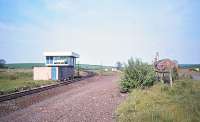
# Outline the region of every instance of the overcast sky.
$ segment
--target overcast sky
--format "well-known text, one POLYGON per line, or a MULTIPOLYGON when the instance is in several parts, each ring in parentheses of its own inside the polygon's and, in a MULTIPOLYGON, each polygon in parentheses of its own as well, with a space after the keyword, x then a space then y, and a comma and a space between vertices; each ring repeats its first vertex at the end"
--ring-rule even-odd
POLYGON ((118 61, 126 62, 128 58, 132 57, 134 58, 138 57, 143 59, 146 62, 151 62, 156 52, 159 51, 161 59, 166 57, 178 60, 181 63, 200 63, 200 0, 95 0, 13 0, 0 0, 0 58, 6 59, 8 63, 23 62, 43 62, 42 56, 44 51, 73 51, 80 54, 80 63, 94 64, 113 65, 118 61))

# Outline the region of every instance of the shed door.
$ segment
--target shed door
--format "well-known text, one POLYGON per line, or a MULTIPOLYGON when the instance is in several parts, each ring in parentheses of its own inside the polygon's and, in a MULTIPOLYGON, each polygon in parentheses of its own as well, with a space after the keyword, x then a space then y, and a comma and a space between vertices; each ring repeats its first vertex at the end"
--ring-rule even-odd
POLYGON ((56 76, 57 72, 56 70, 58 69, 56 67, 52 67, 52 73, 51 71, 52 79, 53 80, 57 80, 56 76))

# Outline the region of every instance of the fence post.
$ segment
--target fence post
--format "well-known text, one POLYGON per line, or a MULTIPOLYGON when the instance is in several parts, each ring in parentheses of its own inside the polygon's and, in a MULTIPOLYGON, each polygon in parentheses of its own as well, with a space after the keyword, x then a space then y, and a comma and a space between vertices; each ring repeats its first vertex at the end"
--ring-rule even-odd
POLYGON ((78 69, 77 74, 79 78, 80 75, 80 63, 78 61, 78 69))
POLYGON ((169 74, 170 78, 170 86, 172 87, 173 82, 172 79, 172 70, 170 68, 170 76, 169 74))

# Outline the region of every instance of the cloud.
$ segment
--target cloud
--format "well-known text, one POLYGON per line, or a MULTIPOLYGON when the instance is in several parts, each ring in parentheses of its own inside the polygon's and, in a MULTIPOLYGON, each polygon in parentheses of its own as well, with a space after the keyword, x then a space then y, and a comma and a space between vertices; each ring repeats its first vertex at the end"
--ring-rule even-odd
MULTIPOLYGON (((151 62, 155 52, 158 51, 163 55, 169 57, 180 57, 182 54, 184 46, 179 46, 187 35, 183 35, 183 30, 186 26, 184 21, 185 13, 188 9, 186 3, 179 4, 178 2, 169 3, 161 2, 153 4, 155 7, 150 8, 150 5, 125 3, 121 4, 121 2, 105 3, 98 4, 91 1, 90 4, 83 1, 62 0, 58 1, 48 0, 44 0, 43 4, 38 8, 28 5, 26 9, 22 10, 22 14, 28 18, 25 22, 20 24, 0 22, 0 28, 2 33, 0 33, 0 40, 12 40, 13 48, 10 48, 7 42, 3 43, 11 50, 17 50, 20 54, 29 56, 30 60, 32 57, 23 50, 28 50, 37 57, 41 55, 43 50, 71 50, 76 51, 81 54, 81 62, 86 63, 98 64, 100 60, 105 64, 110 64, 115 63, 114 60, 119 60, 124 61, 130 57, 143 57, 144 61, 151 62), (15 49, 14 45, 19 43, 22 44, 21 49, 15 49)), ((9 51, 5 47, 4 50, 9 51)))
POLYGON ((7 31, 20 31, 24 29, 22 28, 17 26, 12 24, 12 25, 9 23, 1 22, 0 20, 0 30, 7 31))
POLYGON ((44 3, 47 9, 51 11, 58 12, 63 12, 70 11, 71 12, 76 10, 77 8, 77 4, 75 4, 75 2, 71 0, 44 0, 44 3))

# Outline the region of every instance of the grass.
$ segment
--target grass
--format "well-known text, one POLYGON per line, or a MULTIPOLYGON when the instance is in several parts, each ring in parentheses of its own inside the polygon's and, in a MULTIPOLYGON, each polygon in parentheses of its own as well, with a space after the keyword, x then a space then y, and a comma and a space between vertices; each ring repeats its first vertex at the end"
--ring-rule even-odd
MULTIPOLYGON (((41 67, 46 65, 43 63, 13 63, 11 64, 6 64, 5 66, 9 68, 10 69, 32 69, 34 67, 41 67)), ((79 65, 81 69, 92 70, 98 70, 103 68, 103 69, 107 68, 110 69, 113 67, 109 66, 104 66, 98 65, 84 64, 79 64, 79 65)), ((78 64, 76 64, 76 69, 78 66, 78 64)))
POLYGON ((128 99, 123 103, 119 106, 116 112, 117 117, 117 121, 122 122, 199 122, 200 120, 200 81, 188 80, 178 80, 180 81, 176 81, 176 82, 172 88, 165 84, 163 84, 159 83, 148 89, 134 89, 129 95, 128 99))
MULTIPOLYGON (((96 65, 86 64, 79 64, 81 69, 88 70, 99 70, 107 68, 107 69, 111 69, 113 67, 109 66, 96 65)), ((76 64, 76 68, 78 68, 78 64, 76 64)))
POLYGON ((104 76, 110 76, 114 74, 116 72, 111 71, 99 70, 91 70, 94 72, 99 75, 104 76))
POLYGON ((33 67, 38 67, 45 66, 45 64, 43 63, 13 63, 11 64, 6 64, 6 68, 7 67, 11 69, 31 69, 33 67))
POLYGON ((31 79, 33 79, 33 75, 32 70, 28 69, 13 69, 7 70, 3 69, 5 70, 0 70, 0 95, 6 94, 19 91, 25 90, 37 87, 48 84, 52 84, 57 83, 54 81, 50 81, 52 80, 46 81, 35 81, 31 79))

